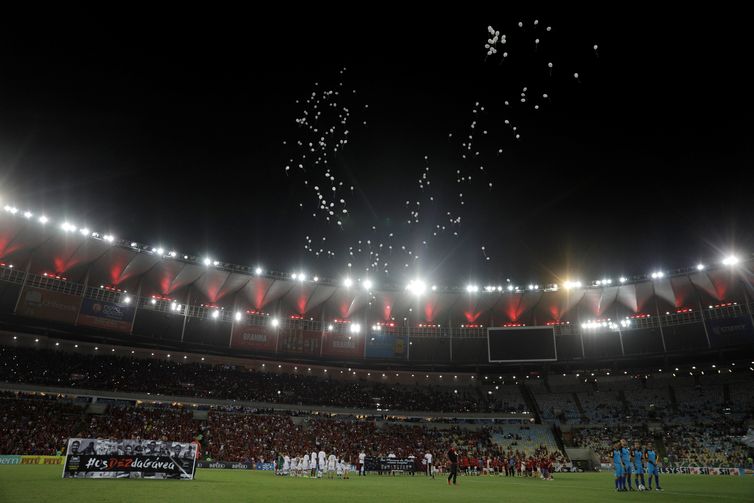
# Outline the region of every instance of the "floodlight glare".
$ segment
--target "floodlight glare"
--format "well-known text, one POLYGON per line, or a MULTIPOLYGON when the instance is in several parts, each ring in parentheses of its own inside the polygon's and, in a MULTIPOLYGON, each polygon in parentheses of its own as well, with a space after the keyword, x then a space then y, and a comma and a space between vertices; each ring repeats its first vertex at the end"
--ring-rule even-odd
POLYGON ((735 265, 739 263, 739 258, 734 255, 729 255, 731 256, 725 257, 722 262, 724 264, 722 265, 731 266, 735 265))

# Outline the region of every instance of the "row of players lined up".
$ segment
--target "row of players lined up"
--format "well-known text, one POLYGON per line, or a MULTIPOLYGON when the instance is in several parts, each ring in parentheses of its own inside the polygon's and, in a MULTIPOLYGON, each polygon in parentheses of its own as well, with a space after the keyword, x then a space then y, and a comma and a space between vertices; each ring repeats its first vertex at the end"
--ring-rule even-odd
POLYGON ((642 448, 640 441, 635 441, 633 448, 629 448, 627 439, 621 439, 613 444, 613 463, 615 471, 615 485, 616 491, 652 490, 653 477, 656 491, 662 491, 659 480, 659 472, 657 455, 652 442, 648 442, 646 447, 642 448), (632 485, 631 477, 633 473, 636 490, 632 485), (645 471, 648 476, 648 484, 645 484, 645 471))
POLYGON ((275 463, 275 474, 283 476, 322 478, 333 478, 337 475, 338 478, 348 479, 348 475, 353 467, 342 458, 337 457, 334 452, 328 456, 323 449, 317 452, 312 450, 311 455, 307 453, 302 456, 297 456, 291 457, 287 454, 279 453, 275 463))
MULTIPOLYGON (((454 449, 457 466, 460 474, 471 475, 527 476, 531 477, 539 475, 544 479, 551 480, 553 471, 571 471, 574 465, 569 461, 565 461, 561 453, 548 453, 546 448, 536 450, 534 455, 526 455, 517 451, 506 455, 477 457, 460 452, 454 449)), ((358 461, 353 465, 347 456, 336 456, 334 452, 328 456, 324 450, 291 457, 286 453, 279 453, 275 460, 275 474, 319 478, 324 475, 348 478, 348 473, 355 470, 361 476, 366 476, 366 453, 362 450, 358 456, 358 461)), ((427 452, 420 460, 411 454, 407 459, 413 463, 408 470, 412 475, 418 472, 434 478, 437 473, 449 470, 453 462, 448 455, 448 461, 436 466, 432 452, 427 452)), ((395 458, 394 454, 388 454, 387 459, 395 458)))

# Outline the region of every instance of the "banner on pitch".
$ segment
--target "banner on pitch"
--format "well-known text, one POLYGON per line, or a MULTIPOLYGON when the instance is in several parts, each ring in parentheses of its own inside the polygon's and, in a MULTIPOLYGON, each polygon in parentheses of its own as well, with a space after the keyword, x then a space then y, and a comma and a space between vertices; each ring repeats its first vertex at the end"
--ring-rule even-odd
POLYGON ((682 474, 705 475, 713 475, 717 476, 721 475, 734 476, 742 476, 742 470, 738 468, 728 467, 666 467, 664 466, 659 468, 660 473, 669 474, 682 474))
POLYGON ((395 470, 399 470, 405 472, 412 472, 417 471, 416 466, 416 460, 408 458, 393 458, 371 457, 365 457, 364 464, 365 471, 376 472, 389 472, 395 470))
POLYGON ((171 442, 148 440, 130 440, 71 438, 68 443, 63 474, 63 478, 128 478, 192 480, 195 475, 197 446, 193 443, 171 442))

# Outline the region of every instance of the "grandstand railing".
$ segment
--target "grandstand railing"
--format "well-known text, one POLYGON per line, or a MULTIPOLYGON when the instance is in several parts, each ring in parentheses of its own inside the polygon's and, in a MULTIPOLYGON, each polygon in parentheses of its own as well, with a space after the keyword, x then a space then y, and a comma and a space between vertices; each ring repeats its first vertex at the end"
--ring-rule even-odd
MULTIPOLYGON (((138 297, 131 293, 101 286, 88 286, 51 274, 36 274, 5 265, 0 267, 0 280, 19 285, 27 285, 46 290, 80 296, 91 299, 119 303, 129 299, 137 308, 184 316, 190 318, 205 319, 256 326, 268 325, 271 317, 269 313, 242 312, 240 321, 235 319, 236 314, 232 310, 204 304, 183 304, 166 297, 138 297)), ((754 301, 748 305, 736 302, 729 302, 698 309, 690 309, 675 313, 671 312, 631 319, 631 326, 621 328, 622 333, 642 329, 667 327, 700 323, 704 320, 730 318, 749 315, 754 307, 754 301)), ((488 327, 480 326, 419 325, 413 326, 406 323, 396 322, 394 326, 381 328, 380 332, 419 338, 486 339, 488 327)), ((332 323, 334 333, 344 333, 349 329, 346 323, 333 323, 320 319, 294 316, 280 319, 280 328, 288 328, 317 331, 324 331, 332 323)), ((578 335, 583 332, 578 323, 564 324, 552 324, 556 336, 578 335)), ((371 332, 370 327, 364 326, 362 332, 371 332)))

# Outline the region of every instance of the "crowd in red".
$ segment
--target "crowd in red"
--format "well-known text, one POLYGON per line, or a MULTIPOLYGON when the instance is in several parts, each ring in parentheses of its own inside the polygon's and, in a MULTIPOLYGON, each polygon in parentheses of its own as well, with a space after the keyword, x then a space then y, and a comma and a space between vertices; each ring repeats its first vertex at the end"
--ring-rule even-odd
POLYGON ((373 419, 335 418, 312 415, 298 416, 280 413, 210 410, 206 420, 194 420, 192 410, 174 406, 156 407, 117 404, 108 406, 104 414, 85 414, 85 403, 76 403, 67 400, 5 392, 0 395, 0 406, 3 420, 0 426, 0 454, 29 454, 52 455, 63 452, 69 437, 167 440, 188 442, 196 440, 203 446, 202 456, 208 459, 249 462, 274 460, 278 454, 295 456, 321 449, 355 464, 360 453, 370 456, 416 459, 416 471, 422 471, 421 461, 428 452, 433 454, 439 466, 443 465, 445 451, 453 444, 461 454, 459 461, 461 469, 470 474, 507 473, 510 460, 514 460, 515 474, 525 474, 528 466, 535 462, 545 464, 563 459, 561 452, 550 453, 545 449, 532 453, 513 451, 505 452, 490 439, 495 427, 463 427, 456 425, 431 426, 398 422, 379 424, 373 419))

